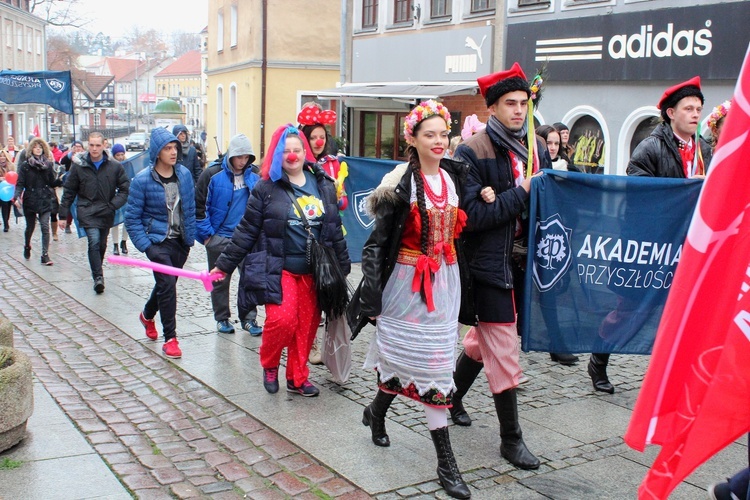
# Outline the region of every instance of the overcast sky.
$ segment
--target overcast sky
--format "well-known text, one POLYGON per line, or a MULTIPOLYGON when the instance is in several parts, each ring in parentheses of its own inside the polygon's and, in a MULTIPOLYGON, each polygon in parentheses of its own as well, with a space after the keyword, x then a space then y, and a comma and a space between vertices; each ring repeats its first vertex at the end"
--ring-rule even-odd
POLYGON ((207 25, 208 13, 208 0, 122 0, 117 2, 106 0, 79 0, 81 13, 85 15, 93 21, 83 28, 93 33, 101 32, 113 39, 120 38, 134 26, 138 25, 146 29, 155 29, 165 33, 179 31, 199 33, 207 25))

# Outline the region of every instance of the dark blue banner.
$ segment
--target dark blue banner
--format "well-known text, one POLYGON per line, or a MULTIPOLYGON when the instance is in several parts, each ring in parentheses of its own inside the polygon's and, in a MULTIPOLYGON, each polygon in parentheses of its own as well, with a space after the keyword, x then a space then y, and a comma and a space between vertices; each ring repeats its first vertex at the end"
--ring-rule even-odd
POLYGON ((366 213, 366 197, 378 186, 384 175, 391 171, 397 165, 402 162, 390 160, 384 160, 372 158, 350 157, 339 157, 339 161, 347 163, 349 174, 344 183, 348 198, 348 208, 344 211, 342 219, 346 233, 346 239, 350 257, 353 262, 360 262, 363 246, 370 234, 374 221, 366 213))
POLYGON ((73 103, 70 71, 42 71, 34 72, 12 71, 0 71, 0 100, 8 104, 32 103, 48 105, 64 113, 73 114, 73 103))
POLYGON ((658 326, 702 183, 694 180, 598 175, 548 171, 541 177, 533 180, 531 192, 529 241, 523 305, 520 312, 524 351, 625 353, 632 354, 650 354, 658 326))

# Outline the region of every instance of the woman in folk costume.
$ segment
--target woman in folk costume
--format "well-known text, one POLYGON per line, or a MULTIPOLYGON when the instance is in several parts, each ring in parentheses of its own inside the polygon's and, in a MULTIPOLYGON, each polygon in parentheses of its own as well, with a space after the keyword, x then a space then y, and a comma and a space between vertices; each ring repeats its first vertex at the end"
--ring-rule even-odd
POLYGON ((362 313, 377 321, 377 329, 364 366, 376 369, 379 389, 373 402, 364 409, 363 424, 371 427, 372 441, 379 446, 390 446, 390 441, 385 429, 386 412, 397 393, 424 404, 428 427, 437 452, 439 481, 449 495, 456 498, 470 498, 470 492, 457 467, 450 443, 445 409, 450 407, 454 386, 452 378, 458 334, 458 318, 461 288, 458 239, 467 217, 459 207, 461 184, 468 169, 466 165, 443 158, 449 142, 450 116, 447 107, 430 99, 414 108, 405 119, 404 136, 409 145, 408 162, 400 165, 384 177, 380 185, 368 198, 368 209, 375 221, 375 226, 362 251, 363 280, 360 298, 362 313))

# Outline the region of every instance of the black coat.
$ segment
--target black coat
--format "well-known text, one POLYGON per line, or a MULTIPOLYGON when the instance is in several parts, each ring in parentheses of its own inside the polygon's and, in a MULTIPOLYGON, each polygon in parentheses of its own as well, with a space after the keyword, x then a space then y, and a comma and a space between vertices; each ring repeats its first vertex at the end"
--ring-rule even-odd
POLYGON ((127 201, 130 181, 122 165, 114 159, 109 158, 105 151, 104 161, 97 170, 91 161, 88 153, 80 156, 81 163, 73 162, 64 185, 64 189, 59 212, 61 219, 67 217, 71 205, 77 196, 77 216, 79 226, 86 228, 109 228, 113 225, 116 210, 125 205, 127 201))
MULTIPOLYGON (((513 289, 513 276, 511 260, 515 236, 516 220, 527 208, 529 194, 521 186, 515 187, 510 157, 506 148, 493 142, 485 129, 458 146, 454 158, 467 163, 471 167, 463 188, 463 207, 469 218, 464 232, 465 248, 472 277, 480 283, 502 289, 513 289), (487 186, 493 187, 496 195, 496 200, 492 204, 484 202, 480 195, 480 191, 487 186)), ((547 152, 539 157, 542 161, 541 168, 551 168, 547 152)), ((537 151, 544 151, 541 142, 537 139, 537 151)))
MULTIPOLYGON (((658 125, 649 136, 638 144, 632 155, 627 167, 627 175, 675 178, 685 178, 682 160, 673 131, 670 125, 665 122, 658 125)), ((705 140, 699 142, 706 169, 711 161, 711 151, 710 146, 705 140)))
POLYGON ((31 166, 26 159, 20 165, 18 171, 18 178, 15 189, 15 198, 18 198, 23 192, 23 210, 39 214, 49 212, 57 208, 57 199, 53 188, 62 184, 56 177, 52 161, 48 161, 42 166, 31 166))
MULTIPOLYGON (((383 178, 380 185, 368 198, 368 210, 374 218, 374 228, 364 246, 362 253, 362 266, 363 280, 358 290, 359 302, 352 301, 348 315, 354 335, 368 322, 368 317, 377 317, 382 311, 382 292, 394 268, 400 248, 406 220, 410 212, 412 170, 405 164, 401 164, 383 178)), ((468 166, 459 162, 443 159, 440 164, 441 168, 450 175, 460 200, 463 183, 468 171, 468 166)), ((460 240, 456 240, 456 245, 460 273, 467 275, 460 240)))
MULTIPOLYGON (((239 302, 246 304, 280 304, 282 300, 281 277, 284 264, 284 242, 292 203, 287 190, 291 188, 287 175, 283 173, 282 178, 275 182, 267 179, 257 182, 252 191, 243 217, 233 234, 231 241, 215 264, 217 268, 227 273, 231 272, 244 260, 244 268, 240 279, 239 302)), ((344 274, 348 275, 351 269, 351 263, 342 230, 342 223, 338 211, 335 187, 332 179, 317 165, 308 162, 307 167, 315 174, 325 211, 319 242, 334 249, 344 274)))

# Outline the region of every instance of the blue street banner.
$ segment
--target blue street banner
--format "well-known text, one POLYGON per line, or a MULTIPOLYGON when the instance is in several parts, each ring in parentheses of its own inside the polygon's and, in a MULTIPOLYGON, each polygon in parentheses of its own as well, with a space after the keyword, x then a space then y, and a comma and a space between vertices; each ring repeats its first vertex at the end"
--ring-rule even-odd
MULTIPOLYGON (((545 171, 545 175, 533 180, 531 190, 528 256, 520 321, 523 351, 622 353, 627 354, 649 354, 654 344, 655 335, 703 182, 695 180, 614 176, 545 171)), ((710 305, 711 298, 706 296, 706 306, 710 305)))
POLYGON ((35 72, 9 71, 0 71, 0 100, 8 104, 32 103, 48 105, 64 113, 73 114, 73 104, 71 78, 70 71, 41 71, 35 72))
POLYGON ((361 262, 362 249, 373 228, 374 221, 366 212, 366 198, 380 183, 384 175, 391 171, 397 165, 402 162, 372 158, 352 157, 339 157, 339 161, 347 163, 349 173, 344 183, 348 199, 348 206, 343 214, 342 219, 346 232, 346 239, 351 262, 361 262))

